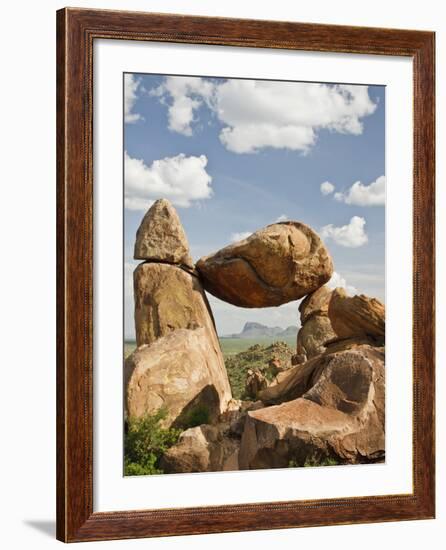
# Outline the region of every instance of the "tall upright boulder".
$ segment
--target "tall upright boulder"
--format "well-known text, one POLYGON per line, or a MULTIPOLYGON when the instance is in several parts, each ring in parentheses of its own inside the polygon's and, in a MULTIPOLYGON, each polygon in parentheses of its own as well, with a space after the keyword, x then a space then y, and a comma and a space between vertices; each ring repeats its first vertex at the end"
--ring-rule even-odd
POLYGON ((154 203, 143 219, 137 233, 134 257, 148 260, 135 267, 134 278, 135 321, 137 349, 126 361, 126 406, 129 416, 141 416, 155 412, 156 408, 165 407, 169 413, 166 423, 181 423, 194 407, 204 408, 212 419, 224 411, 232 397, 231 390, 214 322, 204 290, 194 271, 186 237, 175 209, 167 200, 159 200, 154 203))
POLYGON ((316 290, 329 280, 333 271, 333 264, 328 251, 319 237, 311 228, 301 222, 289 221, 270 225, 257 231, 247 238, 226 247, 211 255, 201 258, 197 263, 196 267, 201 276, 205 289, 217 297, 236 306, 252 308, 277 306, 298 299, 316 290))
POLYGON ((333 330, 328 314, 328 309, 331 298, 332 291, 325 285, 320 288, 305 298, 301 303, 299 307, 301 322, 301 327, 298 332, 297 339, 297 347, 296 351, 297 355, 302 355, 309 359, 325 351, 327 342, 336 338, 336 334, 333 330))

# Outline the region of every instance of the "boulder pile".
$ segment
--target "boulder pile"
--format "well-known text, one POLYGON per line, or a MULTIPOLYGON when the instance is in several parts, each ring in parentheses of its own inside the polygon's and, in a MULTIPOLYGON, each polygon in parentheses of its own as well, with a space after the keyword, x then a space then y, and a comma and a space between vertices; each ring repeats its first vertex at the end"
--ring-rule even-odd
POLYGON ((165 408, 163 426, 183 429, 178 441, 164 453, 160 466, 166 473, 289 467, 310 465, 370 463, 385 460, 384 396, 385 392, 385 306, 378 300, 361 295, 351 297, 341 288, 332 290, 326 286, 333 273, 333 262, 323 242, 310 227, 295 221, 275 223, 257 231, 247 238, 200 259, 194 267, 187 238, 176 211, 166 199, 154 203, 143 219, 137 233, 134 257, 143 261, 134 271, 135 321, 137 348, 125 361, 125 404, 127 418, 139 418, 165 408), (224 301, 245 308, 276 306, 303 298, 299 306, 301 326, 297 338, 295 354, 288 366, 273 358, 267 366, 272 375, 267 378, 257 370, 247 370, 244 401, 233 400, 223 357, 205 290, 224 301), (187 427, 187 420, 197 411, 203 413, 198 425, 187 427))

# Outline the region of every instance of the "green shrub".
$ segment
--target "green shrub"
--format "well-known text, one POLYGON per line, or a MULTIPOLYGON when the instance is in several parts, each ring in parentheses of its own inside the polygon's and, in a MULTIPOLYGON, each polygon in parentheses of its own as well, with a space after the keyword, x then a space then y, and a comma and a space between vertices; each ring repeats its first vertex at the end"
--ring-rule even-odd
POLYGON ((160 426, 160 422, 166 417, 166 410, 160 409, 157 413, 140 418, 129 419, 124 440, 124 475, 128 476, 160 474, 164 473, 159 467, 160 460, 165 451, 177 442, 181 431, 180 429, 172 428, 164 428, 160 426))
POLYGON ((181 426, 184 430, 205 424, 210 424, 210 415, 209 410, 204 404, 199 404, 187 413, 184 419, 181 423, 181 426))
POLYGON ((336 459, 329 457, 322 457, 318 458, 314 456, 309 456, 305 461, 303 465, 294 459, 289 460, 288 466, 289 468, 302 467, 300 466, 307 467, 331 466, 341 464, 336 459))

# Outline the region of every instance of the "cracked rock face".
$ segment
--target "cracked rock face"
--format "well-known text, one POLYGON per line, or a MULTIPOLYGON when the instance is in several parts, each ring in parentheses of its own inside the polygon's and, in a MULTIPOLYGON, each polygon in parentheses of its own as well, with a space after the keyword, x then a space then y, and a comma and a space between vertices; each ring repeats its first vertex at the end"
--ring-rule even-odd
POLYGON ((320 357, 292 370, 287 384, 281 385, 290 401, 248 413, 242 438, 239 459, 241 469, 272 468, 282 468, 290 465, 301 466, 311 463, 331 460, 335 463, 356 463, 382 461, 385 450, 384 388, 384 352, 367 345, 358 348, 320 357))
POLYGON ((199 279, 177 266, 158 263, 141 263, 134 271, 135 324, 137 345, 148 344, 176 329, 183 328, 193 329, 199 326, 204 326, 215 347, 219 347, 212 316, 207 299, 199 279))
POLYGON ((146 213, 137 231, 134 252, 134 258, 143 260, 162 261, 175 264, 181 264, 193 269, 193 262, 189 252, 189 245, 186 235, 176 211, 167 199, 160 199, 155 202, 146 213))
POLYGON ((229 385, 227 381, 226 371, 222 371, 222 365, 219 354, 212 344, 204 327, 193 329, 178 329, 158 339, 151 344, 138 347, 126 360, 124 369, 125 387, 125 402, 127 415, 132 418, 137 418, 155 413, 162 408, 166 410, 167 416, 162 423, 166 427, 171 425, 180 426, 196 411, 205 411, 210 421, 214 423, 226 408, 231 396, 229 385))
POLYGON ((353 338, 368 338, 380 346, 385 343, 385 307, 379 300, 362 295, 357 295, 353 297, 349 297, 343 289, 337 288, 333 293, 329 303, 328 314, 333 329, 337 336, 342 339, 353 338))
POLYGON ((332 294, 331 290, 324 285, 303 300, 299 307, 301 321, 302 325, 298 332, 296 354, 303 355, 309 359, 319 354, 323 353, 326 349, 326 344, 330 341, 337 338, 336 334, 333 330, 330 319, 328 317, 328 309, 332 294))
POLYGON ((161 462, 161 466, 166 473, 183 473, 238 470, 238 454, 240 443, 239 439, 229 437, 225 432, 223 425, 201 425, 187 430, 183 432, 178 443, 166 451, 161 462))
POLYGON ((329 280, 333 272, 333 265, 330 255, 319 237, 310 227, 298 222, 283 222, 270 225, 254 233, 248 238, 230 245, 211 255, 201 258, 196 266, 202 278, 205 289, 220 299, 241 307, 266 307, 277 306, 302 297, 316 290, 329 280))

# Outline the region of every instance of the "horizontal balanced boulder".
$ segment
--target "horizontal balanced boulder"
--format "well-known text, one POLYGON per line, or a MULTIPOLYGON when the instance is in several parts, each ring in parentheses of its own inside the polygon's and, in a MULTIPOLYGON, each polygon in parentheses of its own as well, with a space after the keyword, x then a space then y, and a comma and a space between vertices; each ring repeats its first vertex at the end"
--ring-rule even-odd
POLYGON ((201 258, 196 265, 203 282, 204 288, 217 297, 236 306, 247 307, 264 307, 277 306, 302 297, 316 290, 329 280, 333 271, 333 264, 327 249, 317 234, 308 226, 299 222, 289 221, 270 225, 254 233, 249 237, 226 247, 211 255, 201 258))

